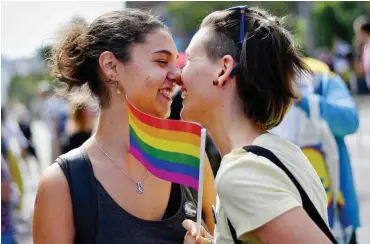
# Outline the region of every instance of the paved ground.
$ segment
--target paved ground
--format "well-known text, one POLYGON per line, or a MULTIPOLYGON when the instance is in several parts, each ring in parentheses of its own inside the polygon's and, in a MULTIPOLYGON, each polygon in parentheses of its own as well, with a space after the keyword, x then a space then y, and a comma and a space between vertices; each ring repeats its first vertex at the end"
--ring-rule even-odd
MULTIPOLYGON (((364 96, 362 97, 356 97, 356 99, 360 113, 360 127, 358 133, 347 137, 346 139, 352 159, 353 171, 357 187, 361 210, 361 216, 362 226, 358 232, 358 244, 366 244, 370 243, 370 145, 370 96, 364 96)), ((35 163, 29 162, 31 167, 31 175, 23 164, 22 171, 24 172, 26 185, 25 206, 22 215, 26 222, 18 221, 18 227, 21 233, 18 238, 20 244, 32 244, 31 231, 32 212, 39 176, 35 163)), ((34 122, 32 127, 35 137, 36 150, 40 153, 42 168, 45 169, 51 162, 50 138, 46 130, 46 126, 41 122, 34 122)))
POLYGON ((370 243, 370 96, 363 96, 361 97, 356 97, 356 101, 358 105, 360 114, 360 127, 357 133, 346 138, 346 141, 348 146, 352 161, 353 172, 357 189, 358 196, 360 204, 361 223, 362 225, 358 232, 358 236, 359 244, 366 244, 370 243))

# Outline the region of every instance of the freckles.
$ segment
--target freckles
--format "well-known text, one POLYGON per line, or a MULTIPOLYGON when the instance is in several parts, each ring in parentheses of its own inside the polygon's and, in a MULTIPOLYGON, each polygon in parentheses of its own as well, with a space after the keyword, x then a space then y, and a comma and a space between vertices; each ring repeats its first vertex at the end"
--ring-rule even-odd
POLYGON ((135 75, 139 75, 140 73, 140 68, 137 66, 136 65, 134 69, 135 75))
POLYGON ((148 89, 149 88, 153 87, 153 81, 151 77, 152 76, 147 76, 149 77, 146 77, 145 81, 145 85, 148 89))

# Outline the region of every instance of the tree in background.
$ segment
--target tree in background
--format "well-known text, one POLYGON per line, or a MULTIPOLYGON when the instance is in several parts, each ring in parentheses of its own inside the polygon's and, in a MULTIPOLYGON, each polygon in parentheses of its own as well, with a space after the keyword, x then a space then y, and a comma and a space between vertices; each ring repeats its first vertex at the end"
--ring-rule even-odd
POLYGON ((47 71, 43 73, 32 73, 28 75, 24 76, 22 76, 16 75, 12 77, 8 90, 9 101, 11 102, 14 101, 18 101, 24 104, 29 104, 36 94, 38 93, 37 88, 40 81, 45 80, 52 80, 52 78, 47 71))
MULTIPOLYGON (((212 11, 225 9, 234 6, 246 4, 251 7, 257 6, 268 10, 273 14, 279 16, 287 16, 286 22, 287 28, 292 31, 305 54, 313 55, 313 53, 309 53, 308 49, 312 52, 312 47, 308 48, 310 37, 304 35, 312 32, 306 32, 307 25, 304 21, 301 7, 300 9, 299 2, 266 1, 246 2, 223 1, 221 2, 170 2, 166 3, 166 10, 168 15, 172 16, 173 26, 182 30, 188 35, 184 41, 186 46, 198 28, 202 19, 212 11)), ((334 35, 339 36, 350 44, 354 35, 352 28, 353 19, 362 14, 370 16, 370 2, 341 2, 333 1, 331 2, 313 2, 312 6, 310 22, 312 20, 313 28, 312 34, 316 46, 331 48, 334 35)))
POLYGON ((356 17, 363 14, 369 16, 370 14, 370 3, 368 2, 350 1, 346 2, 336 1, 330 2, 315 2, 313 6, 313 21, 315 32, 316 41, 318 46, 323 47, 321 46, 330 48, 333 43, 333 37, 338 36, 347 42, 351 44, 354 36, 353 29, 353 22, 356 17))
MULTIPOLYGON (((41 47, 37 49, 36 55, 39 62, 43 62, 45 68, 45 72, 33 72, 27 75, 23 76, 16 74, 12 77, 8 89, 8 94, 9 102, 16 101, 21 102, 27 105, 32 101, 32 99, 38 95, 38 85, 40 81, 45 80, 52 82, 54 86, 58 86, 60 84, 50 74, 47 67, 47 60, 51 57, 52 51, 52 45, 48 44, 49 45, 41 45, 41 47)), ((88 25, 87 21, 83 18, 78 16, 74 16, 67 24, 73 23, 79 25, 88 25)))
POLYGON ((297 39, 299 43, 303 42, 303 33, 299 27, 303 26, 302 22, 297 21, 298 11, 298 2, 277 2, 265 1, 249 2, 245 1, 241 2, 227 1, 222 1, 218 2, 166 2, 166 14, 172 17, 171 18, 173 28, 181 30, 187 34, 184 41, 186 46, 187 46, 191 38, 197 30, 203 18, 213 11, 226 9, 234 6, 243 5, 247 5, 250 7, 260 7, 268 10, 273 14, 279 16, 287 16, 286 21, 287 26, 293 33, 297 35, 297 39))

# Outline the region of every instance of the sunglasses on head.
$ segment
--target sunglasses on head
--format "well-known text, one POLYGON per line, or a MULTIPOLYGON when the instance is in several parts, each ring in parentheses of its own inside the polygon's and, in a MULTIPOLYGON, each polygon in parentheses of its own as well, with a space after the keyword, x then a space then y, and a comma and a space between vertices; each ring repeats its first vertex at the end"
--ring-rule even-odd
POLYGON ((245 34, 245 12, 248 7, 249 6, 246 5, 242 6, 237 6, 226 9, 229 10, 239 10, 240 12, 240 31, 239 40, 239 44, 243 44, 245 34))
MULTIPOLYGON (((239 44, 241 45, 243 44, 245 35, 247 35, 247 33, 245 33, 245 12, 248 7, 249 6, 246 5, 242 6, 237 6, 226 9, 229 10, 236 10, 240 11, 240 29, 239 40, 239 44)), ((238 63, 234 68, 230 75, 231 78, 234 77, 239 70, 240 66, 240 63, 238 63)))

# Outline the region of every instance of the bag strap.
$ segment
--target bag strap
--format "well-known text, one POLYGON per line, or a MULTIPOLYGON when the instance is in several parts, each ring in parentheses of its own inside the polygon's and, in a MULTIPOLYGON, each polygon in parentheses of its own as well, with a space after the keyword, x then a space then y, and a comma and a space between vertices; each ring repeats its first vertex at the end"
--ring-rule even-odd
POLYGON ((242 243, 237 237, 236 232, 229 219, 227 218, 228 225, 234 242, 234 244, 242 244, 242 243))
POLYGON ((72 202, 75 231, 75 243, 96 243, 96 236, 98 232, 98 216, 97 193, 95 178, 92 166, 85 152, 81 148, 77 148, 57 158, 56 161, 60 166, 69 184, 70 192, 72 202))
MULTIPOLYGON (((294 184, 298 190, 302 199, 303 207, 304 209, 310 217, 331 241, 332 243, 336 244, 337 242, 329 228, 318 212, 314 205, 300 184, 290 171, 286 167, 271 151, 265 148, 253 145, 249 146, 242 147, 246 152, 251 152, 257 155, 262 156, 268 159, 285 172, 290 179, 294 184)), ((241 243, 237 238, 234 227, 231 224, 229 220, 228 221, 230 230, 232 234, 235 243, 241 243)))

